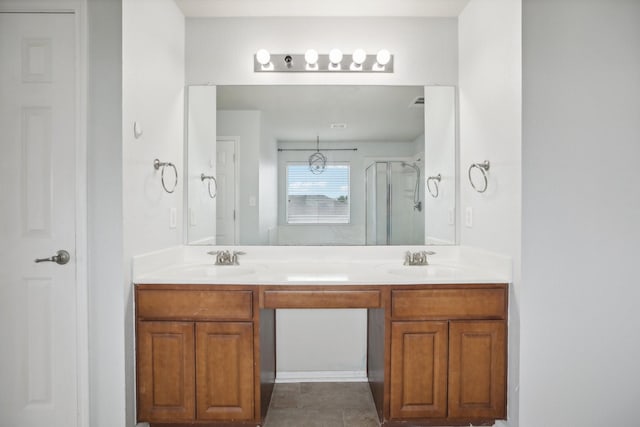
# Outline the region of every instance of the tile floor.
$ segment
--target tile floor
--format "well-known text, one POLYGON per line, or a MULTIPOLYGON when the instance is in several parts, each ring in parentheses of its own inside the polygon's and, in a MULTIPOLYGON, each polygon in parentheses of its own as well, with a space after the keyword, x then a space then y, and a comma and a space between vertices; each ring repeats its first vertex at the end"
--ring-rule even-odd
POLYGON ((265 427, 380 427, 368 383, 280 383, 276 385, 265 422, 265 427))

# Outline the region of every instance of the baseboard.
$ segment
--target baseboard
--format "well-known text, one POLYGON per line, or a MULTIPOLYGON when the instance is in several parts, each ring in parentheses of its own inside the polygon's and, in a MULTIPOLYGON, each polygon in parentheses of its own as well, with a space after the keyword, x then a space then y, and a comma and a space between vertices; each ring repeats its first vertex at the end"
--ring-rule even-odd
POLYGON ((278 371, 276 375, 276 383, 316 382, 368 382, 366 371, 298 371, 286 372, 278 371))

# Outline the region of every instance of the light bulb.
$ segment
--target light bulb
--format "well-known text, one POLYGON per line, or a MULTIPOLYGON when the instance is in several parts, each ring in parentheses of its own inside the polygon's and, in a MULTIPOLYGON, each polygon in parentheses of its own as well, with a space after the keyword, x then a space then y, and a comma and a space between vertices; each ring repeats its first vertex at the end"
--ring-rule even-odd
POLYGON ((310 65, 314 65, 317 63, 319 56, 317 51, 313 49, 308 49, 305 53, 305 61, 310 65))
POLYGON ((270 53, 265 49, 261 49, 257 51, 256 56, 256 58, 257 62, 263 66, 269 65, 270 61, 270 53))
POLYGON ((329 53, 329 59, 331 63, 332 64, 336 65, 340 64, 343 58, 343 56, 342 52, 338 49, 332 49, 329 53))
POLYGON ((377 54, 376 57, 376 61, 379 65, 383 66, 389 63, 390 59, 391 59, 391 55, 389 51, 385 49, 381 49, 377 54))
POLYGON ((365 61, 367 56, 365 51, 362 49, 356 49, 352 55, 352 59, 355 64, 358 65, 362 65, 365 61))

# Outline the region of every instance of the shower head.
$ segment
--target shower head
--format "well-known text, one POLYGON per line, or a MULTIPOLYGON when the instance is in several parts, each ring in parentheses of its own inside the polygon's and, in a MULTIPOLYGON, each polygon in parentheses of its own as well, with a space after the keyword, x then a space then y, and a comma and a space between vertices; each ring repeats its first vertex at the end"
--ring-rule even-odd
POLYGON ((408 167, 412 168, 417 171, 419 170, 418 166, 414 163, 411 164, 404 161, 402 161, 401 164, 402 167, 408 167))

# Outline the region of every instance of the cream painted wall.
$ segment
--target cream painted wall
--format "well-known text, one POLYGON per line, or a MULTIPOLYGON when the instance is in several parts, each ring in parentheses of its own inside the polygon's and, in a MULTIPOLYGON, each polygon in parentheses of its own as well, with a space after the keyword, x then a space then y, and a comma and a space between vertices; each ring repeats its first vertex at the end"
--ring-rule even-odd
MULTIPOLYGON (((122 156, 125 277, 123 298, 126 302, 124 331, 115 334, 124 333, 125 345, 126 381, 127 425, 134 425, 135 399, 133 296, 131 282, 131 256, 182 244, 183 240, 183 204, 182 181, 184 177, 183 162, 184 50, 185 19, 173 0, 129 0, 122 3, 122 156), (162 189, 159 171, 154 170, 153 161, 156 157, 164 162, 173 162, 178 168, 178 184, 174 193, 168 194, 162 189), (137 140, 133 133, 133 122, 141 124, 143 133, 137 140), (176 228, 170 228, 170 212, 174 208, 176 215, 176 228)), ((166 176, 171 177, 171 172, 167 171, 166 176)))
MULTIPOLYGON (((186 72, 188 84, 213 83, 217 85, 248 84, 355 84, 426 85, 431 84, 456 85, 458 77, 457 56, 457 20, 453 18, 225 18, 193 19, 186 20, 186 72), (372 74, 354 76, 349 74, 330 75, 294 74, 257 74, 253 72, 253 54, 262 47, 278 52, 289 51, 302 52, 311 47, 325 53, 337 45, 346 53, 360 47, 374 52, 383 47, 394 53, 395 70, 393 74, 378 75, 372 74)), ((322 330, 322 319, 290 311, 281 311, 278 315, 278 349, 281 354, 299 355, 278 362, 279 371, 317 371, 330 370, 337 366, 347 367, 364 366, 365 352, 340 352, 337 344, 352 336, 355 342, 363 335, 366 321, 354 321, 358 314, 334 312, 331 321, 343 326, 332 333, 317 334, 321 350, 309 356, 302 356, 296 348, 301 339, 304 326, 313 330, 322 330), (335 365, 322 367, 321 360, 337 360, 335 365), (297 330, 284 330, 286 324, 297 330), (291 344, 282 345, 282 339, 291 344)), ((242 179, 257 180, 258 169, 241 170, 242 179)), ((218 128, 222 128, 224 120, 218 117, 218 128)))
POLYGON ((516 425, 518 416, 519 362, 519 308, 521 289, 520 269, 521 249, 521 107, 522 101, 521 78, 521 2, 510 0, 471 0, 459 18, 459 58, 460 176, 461 244, 485 249, 513 257, 514 281, 510 294, 509 342, 509 359, 508 425, 516 425), (474 191, 469 184, 467 173, 470 164, 489 160, 491 164, 487 191, 481 194, 474 191), (466 209, 472 209, 473 215, 472 227, 466 227, 464 221, 466 209))
POLYGON ((635 426, 639 425, 637 409, 640 398, 640 325, 638 263, 640 235, 640 190, 638 186, 638 160, 640 156, 640 2, 633 0, 548 1, 524 0, 523 5, 523 217, 521 325, 521 366, 520 427, 566 427, 635 426))

